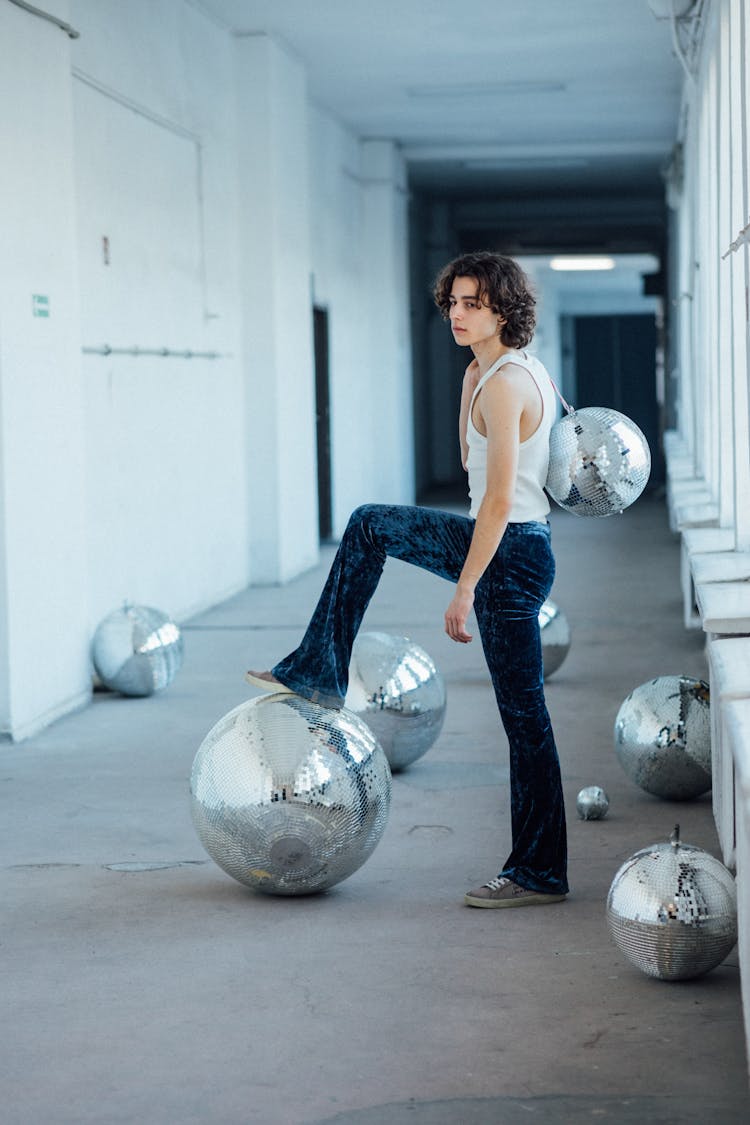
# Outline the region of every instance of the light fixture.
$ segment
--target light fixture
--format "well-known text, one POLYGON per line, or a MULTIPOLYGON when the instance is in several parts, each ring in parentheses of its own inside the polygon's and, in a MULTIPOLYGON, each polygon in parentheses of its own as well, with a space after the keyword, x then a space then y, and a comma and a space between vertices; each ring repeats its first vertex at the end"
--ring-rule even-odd
POLYGON ((551 269, 557 271, 603 271, 615 269, 616 262, 611 257, 599 256, 582 256, 553 257, 549 264, 551 269))
POLYGON ((407 87, 406 92, 410 98, 439 98, 448 99, 470 97, 474 98, 501 95, 511 95, 522 96, 563 92, 566 88, 566 83, 554 80, 532 79, 476 83, 468 83, 425 85, 407 87))

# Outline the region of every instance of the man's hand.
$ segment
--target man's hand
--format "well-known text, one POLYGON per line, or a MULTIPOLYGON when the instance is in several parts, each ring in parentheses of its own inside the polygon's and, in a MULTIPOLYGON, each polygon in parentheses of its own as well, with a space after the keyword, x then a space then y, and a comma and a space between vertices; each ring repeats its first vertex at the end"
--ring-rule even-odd
POLYGON ((445 632, 455 641, 459 643, 468 643, 472 641, 472 635, 466 631, 466 621, 474 603, 474 595, 472 591, 457 587, 456 592, 445 614, 445 632))

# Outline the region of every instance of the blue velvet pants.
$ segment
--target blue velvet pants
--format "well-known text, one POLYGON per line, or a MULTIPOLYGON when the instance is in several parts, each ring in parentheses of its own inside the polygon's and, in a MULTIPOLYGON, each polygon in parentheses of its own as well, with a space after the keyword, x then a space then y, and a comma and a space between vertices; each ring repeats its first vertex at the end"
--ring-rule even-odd
MULTIPOLYGON (((555 570, 548 523, 544 522, 509 523, 493 560, 476 587, 474 608, 483 648, 510 751, 512 851, 500 873, 528 889, 551 893, 567 893, 565 816, 559 761, 544 696, 542 655, 538 613, 551 588, 555 570)), ((471 542, 474 520, 459 515, 413 506, 365 505, 353 511, 319 601, 299 647, 271 669, 278 680, 302 696, 329 707, 341 707, 346 694, 352 646, 368 604, 378 584, 388 555, 418 566, 453 582, 457 581, 471 542)))

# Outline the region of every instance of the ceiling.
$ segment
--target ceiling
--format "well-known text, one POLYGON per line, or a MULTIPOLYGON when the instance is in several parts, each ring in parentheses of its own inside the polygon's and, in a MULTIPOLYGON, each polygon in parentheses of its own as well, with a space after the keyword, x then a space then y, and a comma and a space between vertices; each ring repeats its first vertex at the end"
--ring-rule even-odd
POLYGON ((662 172, 677 139, 683 71, 673 49, 671 20, 653 14, 662 0, 473 0, 463 5, 443 0, 192 0, 235 34, 265 32, 285 43, 306 67, 311 100, 363 138, 391 138, 401 146, 407 161, 412 192, 446 200, 466 213, 465 228, 486 241, 487 223, 520 223, 519 212, 533 212, 538 237, 520 236, 520 244, 531 250, 571 244, 560 228, 578 216, 600 231, 585 243, 611 247, 611 231, 632 229, 634 236, 614 249, 654 249, 648 230, 664 223, 664 187, 662 172), (582 200, 591 202, 584 215, 579 215, 582 200))

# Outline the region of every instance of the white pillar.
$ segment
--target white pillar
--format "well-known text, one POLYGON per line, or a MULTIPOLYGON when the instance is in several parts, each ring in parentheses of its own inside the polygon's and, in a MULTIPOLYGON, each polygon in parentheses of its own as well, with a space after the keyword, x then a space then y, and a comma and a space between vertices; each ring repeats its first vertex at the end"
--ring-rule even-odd
MULTIPOLYGON (((678 205, 677 240, 676 250, 677 256, 677 290, 676 294, 678 337, 676 377, 678 381, 676 396, 677 430, 686 443, 694 463, 696 462, 696 389, 693 321, 696 304, 695 238, 694 203, 692 190, 683 189, 678 205)), ((688 136, 684 145, 684 184, 690 184, 690 175, 694 172, 694 146, 688 136)))
POLYGON ((731 155, 733 144, 730 128, 731 101, 730 97, 729 6, 722 8, 717 41, 715 171, 717 221, 716 288, 717 292, 716 345, 717 396, 718 480, 719 524, 723 527, 735 527, 735 508, 734 399, 732 317, 732 264, 721 257, 733 238, 731 155))
MULTIPOLYGON (((62 30, 17 7, 0 4, 0 40, 4 54, 0 77, 0 134, 3 138, 3 171, 0 180, 0 480, 0 732, 24 739, 58 716, 84 703, 90 696, 89 638, 87 630, 83 404, 75 239, 70 41, 62 30)), ((66 20, 68 4, 59 2, 55 12, 66 20)))
POLYGON ((369 372, 373 431, 376 435, 376 462, 379 493, 374 499, 396 503, 411 503, 414 497, 413 432, 413 398, 410 345, 407 211, 404 159, 392 141, 372 140, 362 142, 362 170, 364 185, 364 259, 367 282, 367 301, 370 329, 364 370, 369 372))
MULTIPOLYGON (((748 380, 748 358, 749 354, 747 297, 749 291, 748 248, 745 244, 729 255, 728 263, 731 272, 732 326, 732 363, 734 396, 732 421, 734 434, 734 516, 737 550, 750 551, 750 507, 747 502, 750 491, 750 408, 748 380)), ((750 119, 745 92, 747 77, 744 70, 745 22, 744 0, 731 0, 729 33, 731 89, 730 94, 730 119, 731 135, 747 138, 750 119)), ((745 144, 730 144, 729 149, 731 173, 731 197, 730 244, 745 224, 750 196, 750 147, 746 139, 745 144)))
POLYGON ((250 504, 250 572, 253 583, 282 582, 315 564, 318 557, 317 471, 316 455, 307 142, 308 136, 306 77, 301 65, 265 34, 240 37, 237 44, 238 148, 239 200, 238 233, 241 261, 241 296, 247 423, 247 464, 250 504))

